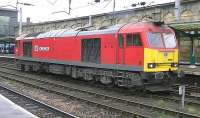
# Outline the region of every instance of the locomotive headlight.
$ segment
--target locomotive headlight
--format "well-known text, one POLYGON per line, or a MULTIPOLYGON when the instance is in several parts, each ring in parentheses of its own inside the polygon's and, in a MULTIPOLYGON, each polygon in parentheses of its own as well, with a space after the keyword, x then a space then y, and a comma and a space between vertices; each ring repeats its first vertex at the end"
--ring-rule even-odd
POLYGON ((155 68, 156 66, 156 64, 154 63, 148 63, 148 68, 155 68))
POLYGON ((171 67, 178 67, 178 63, 173 63, 172 62, 171 67))

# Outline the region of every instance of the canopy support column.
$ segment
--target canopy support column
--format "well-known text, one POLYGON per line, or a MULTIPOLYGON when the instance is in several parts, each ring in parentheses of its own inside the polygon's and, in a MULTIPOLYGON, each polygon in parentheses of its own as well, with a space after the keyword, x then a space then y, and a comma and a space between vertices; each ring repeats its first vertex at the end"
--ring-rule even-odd
POLYGON ((195 50, 194 52, 195 49, 194 44, 194 40, 193 36, 190 35, 190 42, 191 40, 190 49, 190 65, 195 65, 196 61, 195 63, 195 50))

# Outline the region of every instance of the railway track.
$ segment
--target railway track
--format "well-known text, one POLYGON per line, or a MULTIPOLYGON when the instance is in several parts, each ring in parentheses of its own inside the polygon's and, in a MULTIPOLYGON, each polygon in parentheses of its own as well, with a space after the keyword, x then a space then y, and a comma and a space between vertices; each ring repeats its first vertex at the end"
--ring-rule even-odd
MULTIPOLYGON (((162 108, 161 110, 159 107, 153 106, 147 104, 143 105, 142 103, 136 102, 129 100, 117 97, 103 95, 101 92, 101 94, 94 92, 96 93, 89 91, 83 89, 80 91, 80 89, 77 89, 73 87, 69 87, 68 85, 67 89, 69 89, 77 91, 86 93, 87 94, 95 94, 95 96, 102 97, 107 99, 111 99, 115 101, 120 101, 122 103, 130 105, 131 103, 131 105, 135 105, 143 108, 144 106, 159 111, 164 111, 174 115, 174 114, 178 114, 178 116, 187 116, 187 115, 192 117, 196 117, 195 115, 186 113, 180 113, 185 111, 173 110, 162 108)), ((172 101, 178 103, 180 103, 180 97, 176 95, 170 96, 171 97, 157 95, 153 95, 147 94, 148 98, 150 95, 154 100, 154 98, 157 99, 162 99, 168 101, 172 101)), ((186 104, 193 105, 200 105, 199 100, 200 100, 199 98, 195 96, 195 100, 193 96, 187 96, 186 103, 186 104)), ((0 64, 4 66, 1 66, 8 69, 9 66, 9 69, 15 70, 17 69, 15 68, 13 68, 12 63, 10 64, 6 64, 6 62, 2 64, 0 64)), ((138 116, 147 117, 144 115, 140 115, 140 113, 133 113, 123 112, 125 113, 134 115, 138 116)), ((51 84, 55 82, 46 81, 48 80, 43 81, 39 80, 35 80, 41 83, 47 83, 53 85, 51 84)), ((59 85, 55 85, 53 86, 58 86, 66 88, 66 86, 58 84, 59 85)), ((31 78, 29 77, 28 77, 29 79, 31 78)), ((118 111, 120 111, 119 108, 118 111)), ((110 109, 112 109, 111 107, 110 109)))
POLYGON ((187 90, 191 93, 200 93, 200 87, 196 86, 187 86, 187 90))
POLYGON ((65 112, 58 109, 54 107, 48 105, 32 98, 22 94, 16 91, 10 89, 2 85, 0 85, 0 94, 1 94, 6 97, 12 101, 16 104, 24 108, 35 115, 41 118, 72 118, 78 118, 78 117, 65 112))
MULTIPOLYGON (((21 75, 14 73, 13 73, 0 69, 1 77, 8 79, 14 80, 18 82, 26 84, 43 89, 52 92, 60 94, 67 96, 70 96, 77 99, 91 103, 109 109, 113 110, 118 111, 129 116, 151 117, 153 118, 158 117, 159 113, 166 113, 171 116, 180 117, 192 117, 192 118, 196 117, 196 118, 200 117, 196 114, 187 113, 184 111, 182 111, 174 109, 164 108, 158 106, 152 105, 145 103, 140 102, 142 101, 135 101, 121 97, 118 96, 118 97, 106 94, 96 92, 92 92, 91 90, 80 89, 70 86, 66 86, 63 84, 59 83, 51 82, 45 79, 42 80, 42 79, 30 77, 26 75, 21 75), (142 112, 144 109, 145 113, 142 112), (154 112, 157 111, 157 113, 154 112), (19 78, 21 79, 16 79, 19 78)), ((190 104, 194 104, 191 102, 190 100, 190 104)))
MULTIPOLYGON (((180 96, 178 94, 178 86, 176 86, 175 85, 174 90, 177 90, 172 92, 170 96, 163 95, 149 94, 147 93, 146 97, 147 95, 148 97, 151 96, 153 98, 161 99, 171 101, 173 101, 177 103, 181 103, 180 96)), ((200 105, 200 96, 197 96, 186 94, 186 101, 185 99, 186 104, 200 105)), ((187 86, 187 93, 196 92, 196 93, 200 93, 200 87, 192 86, 187 86)), ((13 65, 14 63, 13 64, 9 64, 5 62, 4 64, 3 62, 3 66, 1 63, 2 66, 0 67, 4 68, 17 71, 16 67, 13 65)), ((53 82, 47 81, 47 82, 51 83, 55 83, 53 82)), ((63 86, 65 85, 60 85, 63 86)))
MULTIPOLYGON (((146 95, 142 97, 151 97, 153 99, 160 99, 168 101, 172 101, 177 103, 181 103, 180 95, 178 95, 178 92, 173 91, 173 93, 169 93, 171 94, 166 96, 164 93, 164 95, 160 95, 149 93, 145 93, 146 95)), ((186 95, 185 103, 187 104, 194 105, 199 105, 200 107, 200 96, 196 96, 187 94, 186 95)), ((44 82, 53 83, 57 83, 57 81, 51 81, 47 80, 44 82)), ((15 68, 11 68, 3 67, 5 68, 13 70, 18 70, 15 68)), ((190 92, 193 92, 189 90, 191 89, 187 89, 188 94, 190 92)), ((59 85, 66 87, 65 86, 65 85, 61 83, 59 85)), ((73 86, 72 89, 74 89, 73 86)), ((177 87, 176 90, 178 90, 177 87)), ((197 88, 192 88, 195 89, 197 88)))
MULTIPOLYGON (((200 101, 200 87, 198 86, 190 85, 186 85, 185 87, 186 97, 189 98, 194 98, 200 101)), ((179 85, 176 85, 172 88, 175 90, 171 91, 175 94, 177 94, 177 97, 178 96, 177 92, 178 94, 178 91, 179 85)))
MULTIPOLYGON (((15 70, 17 70, 15 63, 14 58, 9 58, 9 59, 5 57, 1 57, 3 58, 0 58, 0 66, 4 68, 15 70)), ((190 93, 199 93, 200 95, 200 87, 198 86, 190 85, 185 87, 188 89, 186 89, 187 91, 185 92, 190 93)), ((174 86, 174 88, 173 88, 176 93, 179 93, 175 90, 178 90, 178 86, 174 86)), ((190 97, 189 95, 188 97, 190 97)))
MULTIPOLYGON (((143 118, 147 118, 149 116, 147 115, 140 114, 135 111, 136 112, 130 111, 129 110, 129 109, 124 110, 126 109, 119 108, 115 106, 111 105, 107 103, 104 102, 108 101, 103 98, 102 97, 102 101, 100 101, 99 100, 97 96, 89 97, 84 96, 84 93, 77 93, 78 91, 75 92, 72 88, 67 88, 66 90, 66 87, 57 87, 60 85, 53 85, 49 83, 45 82, 43 82, 39 80, 34 81, 32 79, 34 78, 30 78, 21 76, 20 75, 21 80, 15 79, 16 75, 12 75, 8 77, 9 76, 5 76, 9 73, 3 73, 1 70, 0 75, 1 77, 5 79, 9 79, 12 80, 25 84, 29 86, 36 87, 45 90, 49 92, 52 92, 61 95, 69 97, 86 102, 90 104, 94 104, 95 106, 99 106, 105 108, 109 110, 120 112, 124 115, 127 116, 131 117, 138 116, 143 118), (96 97, 98 100, 96 100, 95 99, 96 97), (31 79, 32 81, 28 81, 31 79)), ((107 102, 112 102, 110 101, 109 101, 107 102)), ((18 76, 19 78, 19 75, 17 75, 18 76)))

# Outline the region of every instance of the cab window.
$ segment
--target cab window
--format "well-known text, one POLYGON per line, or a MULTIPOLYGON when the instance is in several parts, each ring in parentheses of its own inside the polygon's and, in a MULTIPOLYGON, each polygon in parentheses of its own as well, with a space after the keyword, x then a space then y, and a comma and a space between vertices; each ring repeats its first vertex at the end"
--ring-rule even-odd
POLYGON ((129 46, 142 46, 141 38, 139 33, 137 34, 127 34, 126 37, 126 45, 129 46))
POLYGON ((149 47, 156 48, 164 48, 164 45, 162 41, 162 37, 161 33, 155 32, 150 32, 149 31, 148 36, 149 47))

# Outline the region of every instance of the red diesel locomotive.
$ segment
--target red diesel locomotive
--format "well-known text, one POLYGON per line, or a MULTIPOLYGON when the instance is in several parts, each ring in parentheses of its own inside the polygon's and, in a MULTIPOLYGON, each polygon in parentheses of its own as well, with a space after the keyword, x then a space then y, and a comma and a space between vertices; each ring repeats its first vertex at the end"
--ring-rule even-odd
POLYGON ((23 37, 16 38, 16 61, 18 69, 25 71, 44 71, 57 74, 64 74, 72 76, 74 78, 81 78, 87 81, 98 81, 105 85, 112 84, 119 86, 132 87, 136 86, 145 87, 148 85, 162 84, 171 81, 171 75, 178 69, 178 53, 177 42, 173 30, 165 25, 162 25, 158 23, 146 22, 141 22, 137 23, 132 23, 112 26, 96 30, 89 30, 85 28, 80 28, 72 30, 64 29, 38 33, 29 34, 23 37))

